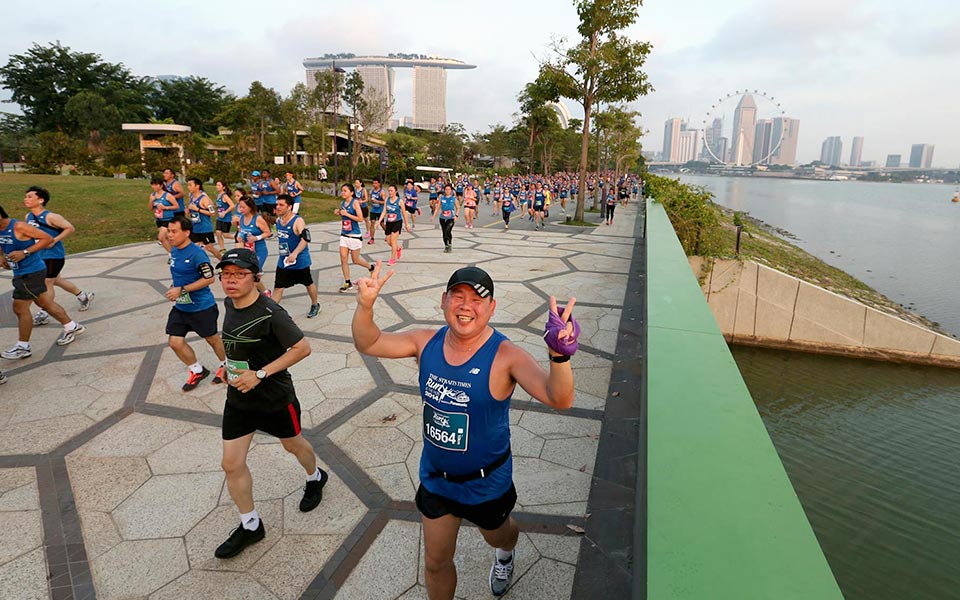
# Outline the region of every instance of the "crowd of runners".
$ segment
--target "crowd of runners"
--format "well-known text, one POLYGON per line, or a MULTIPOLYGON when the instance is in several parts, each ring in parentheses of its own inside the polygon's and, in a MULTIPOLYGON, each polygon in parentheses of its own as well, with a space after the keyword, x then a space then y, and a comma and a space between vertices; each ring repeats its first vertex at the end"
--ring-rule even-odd
MULTIPOLYGON (((454 555, 461 520, 472 521, 495 552, 488 582, 493 595, 504 595, 512 579, 519 528, 510 514, 518 498, 513 483, 508 410, 516 385, 552 409, 566 409, 574 404, 572 360, 580 329, 572 314, 575 298, 560 307, 552 296, 543 335, 550 363, 547 368, 488 324, 496 307, 494 280, 478 266, 455 268, 439 298, 445 324, 440 328, 391 333, 381 331, 374 322, 374 304, 395 271, 383 271, 402 259, 401 233, 415 230, 418 217, 438 222, 445 253, 452 252, 455 225, 471 230, 488 217, 508 231, 511 220, 527 220, 536 232, 547 227, 551 209, 563 216, 576 203, 579 184, 576 174, 562 173, 550 176, 460 177, 432 179, 426 189, 428 205, 419 205, 420 191, 411 179, 400 186, 373 180, 369 188, 360 180, 342 185, 336 214, 340 219, 339 253, 343 280, 338 292, 356 291, 357 302, 352 323, 353 342, 361 353, 386 359, 414 357, 419 365, 423 441, 416 504, 422 515, 428 597, 452 599, 457 579, 454 555), (391 248, 387 265, 365 261, 360 252, 379 238, 391 248), (354 282, 349 263, 361 268, 363 276, 354 282)), ((299 509, 307 513, 320 504, 329 475, 318 466, 314 449, 301 433, 301 411, 289 368, 311 354, 311 347, 293 318, 280 304, 287 288, 304 285, 311 302, 305 318, 317 317, 321 309, 311 270, 310 231, 299 213, 304 190, 291 171, 276 179, 267 170, 253 171, 246 185, 233 188, 227 181, 214 181, 215 197, 208 195, 201 180, 192 177, 182 183, 171 168, 150 183, 149 203, 168 262, 172 282, 164 295, 171 304, 165 330, 170 348, 188 369, 182 392, 190 392, 213 373, 212 385, 227 384, 222 424, 222 467, 241 522, 214 552, 218 559, 229 559, 265 537, 265 525, 256 508, 246 455, 256 431, 277 437, 305 471, 305 485, 299 509), (203 366, 186 338, 192 331, 208 344, 219 362, 213 370, 203 366), (262 281, 270 259, 266 240, 278 241, 272 291, 262 281), (212 289, 218 279, 223 292, 223 321, 212 289)), ((79 311, 87 310, 95 296, 62 277, 66 257, 62 243, 75 229, 64 217, 48 210, 50 194, 33 186, 25 194, 26 218, 14 219, 0 206, 0 265, 13 271, 13 300, 20 338, 2 357, 13 361, 31 356, 30 331, 52 317, 64 327, 56 343, 65 346, 86 330, 53 300, 56 286, 76 297, 79 311), (35 303, 41 311, 31 316, 30 305, 35 303)), ((584 184, 590 199, 597 197, 603 223, 613 224, 616 207, 644 194, 642 179, 591 175, 584 184)))

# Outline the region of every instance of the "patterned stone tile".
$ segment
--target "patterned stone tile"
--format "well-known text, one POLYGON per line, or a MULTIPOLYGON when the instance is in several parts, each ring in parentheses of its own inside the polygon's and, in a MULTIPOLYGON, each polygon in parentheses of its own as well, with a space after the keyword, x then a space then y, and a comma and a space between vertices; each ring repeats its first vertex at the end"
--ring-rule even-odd
POLYGON ((91 570, 98 597, 107 600, 144 597, 150 594, 186 572, 188 567, 183 540, 178 538, 156 539, 123 542, 95 559, 91 563, 91 570))
POLYGON ((31 468, 13 468, 0 470, 0 512, 13 511, 26 511, 39 509, 39 497, 35 469, 31 468))

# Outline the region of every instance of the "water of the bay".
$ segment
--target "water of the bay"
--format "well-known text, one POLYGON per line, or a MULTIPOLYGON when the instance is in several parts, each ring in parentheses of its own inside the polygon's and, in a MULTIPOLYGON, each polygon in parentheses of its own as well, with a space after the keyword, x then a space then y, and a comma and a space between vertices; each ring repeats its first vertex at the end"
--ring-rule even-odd
POLYGON ((768 350, 736 347, 732 350, 745 380, 832 569, 847 600, 944 600, 960 598, 960 375, 954 370, 768 350))
POLYGON ((682 181, 704 186, 713 193, 718 204, 739 211, 744 211, 772 226, 786 230, 798 237, 794 243, 826 262, 853 275, 889 298, 938 323, 946 331, 960 337, 960 278, 957 274, 960 257, 960 203, 951 203, 954 187, 934 184, 906 184, 682 175, 682 181))

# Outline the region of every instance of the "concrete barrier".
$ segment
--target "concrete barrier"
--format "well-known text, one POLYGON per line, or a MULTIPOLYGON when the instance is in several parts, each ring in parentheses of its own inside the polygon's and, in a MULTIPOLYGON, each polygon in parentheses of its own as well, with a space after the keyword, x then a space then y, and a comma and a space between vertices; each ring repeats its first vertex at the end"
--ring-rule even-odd
POLYGON ((931 365, 960 369, 960 341, 898 318, 753 261, 713 260, 711 269, 702 257, 689 257, 690 266, 700 279, 701 287, 723 335, 731 343, 931 365))

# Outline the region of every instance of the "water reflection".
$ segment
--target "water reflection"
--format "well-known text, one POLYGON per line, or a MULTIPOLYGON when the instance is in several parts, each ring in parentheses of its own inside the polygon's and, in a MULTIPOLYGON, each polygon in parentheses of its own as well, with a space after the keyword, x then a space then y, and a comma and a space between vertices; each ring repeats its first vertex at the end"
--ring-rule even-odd
POLYGON ((733 352, 749 389, 847 600, 954 599, 960 597, 960 375, 958 371, 737 347, 733 352))

